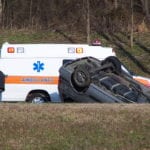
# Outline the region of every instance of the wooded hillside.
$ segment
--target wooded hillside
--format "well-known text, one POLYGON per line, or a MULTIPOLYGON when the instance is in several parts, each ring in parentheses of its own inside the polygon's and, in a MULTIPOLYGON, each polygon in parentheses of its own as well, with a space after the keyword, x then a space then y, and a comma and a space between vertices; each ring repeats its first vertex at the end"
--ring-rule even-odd
POLYGON ((6 29, 15 28, 19 28, 42 29, 56 30, 57 29, 77 30, 79 31, 86 32, 87 18, 89 12, 90 26, 90 30, 103 31, 113 32, 114 31, 130 31, 131 26, 132 22, 132 16, 133 18, 134 31, 144 32, 148 31, 149 27, 150 17, 150 0, 0 0, 0 20, 1 28, 6 29))

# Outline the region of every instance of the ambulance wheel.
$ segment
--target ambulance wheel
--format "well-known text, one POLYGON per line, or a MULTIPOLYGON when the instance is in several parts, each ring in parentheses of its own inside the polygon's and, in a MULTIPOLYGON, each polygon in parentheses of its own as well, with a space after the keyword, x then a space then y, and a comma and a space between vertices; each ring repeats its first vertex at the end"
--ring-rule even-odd
POLYGON ((81 91, 88 87, 90 84, 90 75, 87 69, 83 66, 78 66, 74 71, 72 75, 72 83, 75 89, 79 91, 81 91))
POLYGON ((49 101, 49 99, 47 95, 43 93, 32 93, 28 96, 27 101, 27 102, 34 103, 34 104, 38 104, 45 103, 49 101))

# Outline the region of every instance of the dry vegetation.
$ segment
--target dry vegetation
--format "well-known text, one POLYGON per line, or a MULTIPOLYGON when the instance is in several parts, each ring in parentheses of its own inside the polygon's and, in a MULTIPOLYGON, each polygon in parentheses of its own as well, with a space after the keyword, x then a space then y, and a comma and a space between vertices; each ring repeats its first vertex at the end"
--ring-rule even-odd
POLYGON ((21 0, 0 0, 0 29, 22 29, 22 28, 39 30, 40 29, 51 29, 49 30, 57 29, 65 31, 69 31, 76 30, 81 32, 85 34, 86 32, 86 24, 88 4, 89 2, 90 18, 90 22, 91 30, 103 32, 114 32, 119 31, 130 32, 132 10, 134 17, 134 31, 143 32, 149 30, 150 20, 150 5, 149 0, 124 0, 126 1, 118 0, 70 0, 72 1, 66 0, 49 0, 45 1, 41 0, 25 0, 27 1, 21 0), (133 1, 132 6, 130 5, 133 1))
POLYGON ((44 150, 130 150, 150 150, 150 109, 149 105, 123 104, 119 105, 99 104, 46 104, 42 105, 22 104, 9 104, 1 104, 0 107, 1 112, 0 115, 1 120, 0 123, 0 149, 5 150, 35 150, 39 149, 44 150))

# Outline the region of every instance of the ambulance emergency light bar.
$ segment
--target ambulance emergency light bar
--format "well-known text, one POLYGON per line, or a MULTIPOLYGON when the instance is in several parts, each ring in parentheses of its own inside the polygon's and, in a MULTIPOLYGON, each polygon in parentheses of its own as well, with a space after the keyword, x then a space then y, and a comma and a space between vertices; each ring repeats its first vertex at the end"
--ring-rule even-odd
MULTIPOLYGON (((13 47, 8 47, 7 49, 7 53, 15 53, 15 48, 13 47)), ((16 52, 19 53, 24 53, 24 48, 22 47, 18 47, 16 52)))

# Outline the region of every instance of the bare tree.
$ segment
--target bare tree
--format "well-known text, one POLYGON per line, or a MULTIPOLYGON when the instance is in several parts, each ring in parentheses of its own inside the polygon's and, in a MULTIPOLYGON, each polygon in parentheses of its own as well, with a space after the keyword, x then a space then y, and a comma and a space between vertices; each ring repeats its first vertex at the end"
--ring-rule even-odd
POLYGON ((0 0, 0 25, 2 22, 2 1, 0 0))
POLYGON ((116 10, 118 7, 118 0, 114 0, 114 6, 116 10))
POLYGON ((131 28, 130 41, 131 49, 133 46, 133 31, 134 25, 134 21, 133 8, 133 0, 131 0, 131 28))
POLYGON ((87 2, 87 43, 90 44, 90 4, 89 0, 85 1, 87 2))
POLYGON ((143 12, 144 14, 145 12, 146 17, 149 18, 150 16, 150 4, 149 0, 137 0, 136 3, 137 1, 137 5, 139 8, 140 6, 143 12))
POLYGON ((31 27, 33 25, 32 18, 32 14, 33 4, 33 0, 30 0, 30 5, 29 16, 29 20, 31 27))
POLYGON ((5 9, 7 5, 7 4, 6 0, 1 0, 1 23, 2 29, 5 25, 5 20, 7 19, 4 19, 6 15, 5 16, 6 12, 5 9))
MULTIPOLYGON (((131 0, 123 0, 125 1, 117 0, 70 0, 72 1, 66 0, 26 0, 0 0, 0 19, 1 27, 10 28, 8 27, 23 28, 34 28, 39 29, 60 28, 73 29, 84 32, 84 34, 87 34, 87 42, 90 43, 90 32, 95 29, 107 32, 114 32, 122 30, 122 31, 126 30, 128 24, 131 24, 131 20, 129 18, 131 10, 130 6, 131 0)), ((146 24, 149 17, 150 19, 150 0, 134 0, 134 14, 141 14, 133 19, 139 18, 142 19, 133 21, 139 23, 144 18, 146 24)))
POLYGON ((148 19, 150 19, 149 6, 149 0, 145 0, 144 6, 145 8, 145 12, 148 19))

